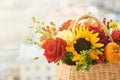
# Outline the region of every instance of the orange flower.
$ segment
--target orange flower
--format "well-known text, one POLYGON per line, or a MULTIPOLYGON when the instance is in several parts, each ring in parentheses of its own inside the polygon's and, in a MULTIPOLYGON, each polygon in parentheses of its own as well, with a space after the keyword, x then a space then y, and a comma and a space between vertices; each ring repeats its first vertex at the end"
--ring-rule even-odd
POLYGON ((69 26, 70 26, 73 21, 74 20, 68 20, 68 21, 63 23, 61 27, 59 29, 60 31, 65 30, 67 30, 69 26))
POLYGON ((90 52, 90 57, 94 60, 99 60, 99 56, 97 55, 103 55, 103 53, 99 50, 92 50, 91 54, 90 52))
POLYGON ((100 25, 96 22, 93 22, 87 21, 83 23, 85 25, 83 26, 90 27, 92 26, 93 27, 98 27, 100 25))

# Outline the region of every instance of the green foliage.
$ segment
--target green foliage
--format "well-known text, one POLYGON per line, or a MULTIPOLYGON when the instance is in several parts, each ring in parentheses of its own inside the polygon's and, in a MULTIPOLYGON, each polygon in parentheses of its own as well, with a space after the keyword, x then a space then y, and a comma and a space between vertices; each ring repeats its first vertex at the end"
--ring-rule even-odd
POLYGON ((34 60, 37 60, 41 57, 35 57, 34 60))
MULTIPOLYGON (((87 50, 80 51, 81 57, 85 59, 81 61, 82 63, 83 64, 78 64, 76 68, 77 71, 79 71, 79 70, 84 72, 89 70, 90 65, 93 64, 93 60, 89 57, 89 53, 91 52, 91 49, 87 50)), ((78 63, 79 63, 79 62, 78 61, 78 63)))
POLYGON ((27 36, 26 38, 28 42, 29 40, 30 44, 32 44, 36 45, 40 47, 39 43, 35 41, 33 41, 33 39, 27 36))
POLYGON ((35 24, 37 22, 35 17, 32 17, 32 20, 35 24))
POLYGON ((64 62, 69 65, 75 65, 75 62, 72 61, 72 59, 74 55, 73 54, 69 52, 65 52, 65 55, 64 62))
POLYGON ((83 64, 79 65, 77 65, 76 70, 79 71, 79 70, 84 72, 89 70, 89 66, 84 60, 83 64))
POLYGON ((107 64, 109 62, 106 60, 102 63, 107 64))

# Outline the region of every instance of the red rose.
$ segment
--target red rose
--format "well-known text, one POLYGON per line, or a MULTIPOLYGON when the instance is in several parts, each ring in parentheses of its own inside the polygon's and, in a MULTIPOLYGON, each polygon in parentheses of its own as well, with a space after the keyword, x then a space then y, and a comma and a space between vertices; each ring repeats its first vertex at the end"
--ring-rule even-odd
POLYGON ((116 42, 120 41, 120 31, 119 30, 115 30, 111 33, 113 34, 111 35, 114 41, 116 42))
POLYGON ((66 42, 60 38, 57 38, 55 39, 52 38, 48 40, 43 44, 43 48, 45 49, 44 55, 47 59, 49 64, 51 62, 55 62, 55 63, 60 59, 64 59, 65 53, 64 55, 66 44, 66 42))

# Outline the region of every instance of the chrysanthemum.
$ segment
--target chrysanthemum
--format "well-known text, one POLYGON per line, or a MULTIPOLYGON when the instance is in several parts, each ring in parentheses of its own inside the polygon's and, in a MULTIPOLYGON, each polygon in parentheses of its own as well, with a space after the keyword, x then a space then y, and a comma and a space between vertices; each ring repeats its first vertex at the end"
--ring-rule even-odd
POLYGON ((99 38, 98 37, 98 33, 93 33, 93 31, 89 31, 88 28, 84 27, 85 26, 80 26, 80 28, 76 28, 75 33, 73 33, 73 41, 69 43, 69 44, 66 48, 66 49, 68 52, 72 52, 74 55, 73 60, 72 58, 73 61, 82 60, 80 53, 80 51, 87 50, 91 48, 91 46, 93 46, 97 48, 103 47, 105 45, 101 43, 96 43, 101 39, 99 38))

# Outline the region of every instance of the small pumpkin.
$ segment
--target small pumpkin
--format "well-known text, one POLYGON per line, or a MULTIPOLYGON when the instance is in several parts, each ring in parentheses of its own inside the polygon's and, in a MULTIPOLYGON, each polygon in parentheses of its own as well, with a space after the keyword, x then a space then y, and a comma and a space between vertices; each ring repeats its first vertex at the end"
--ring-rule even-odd
POLYGON ((105 48, 105 54, 106 60, 112 63, 116 63, 120 61, 120 47, 117 43, 113 42, 109 43, 108 43, 105 48))

